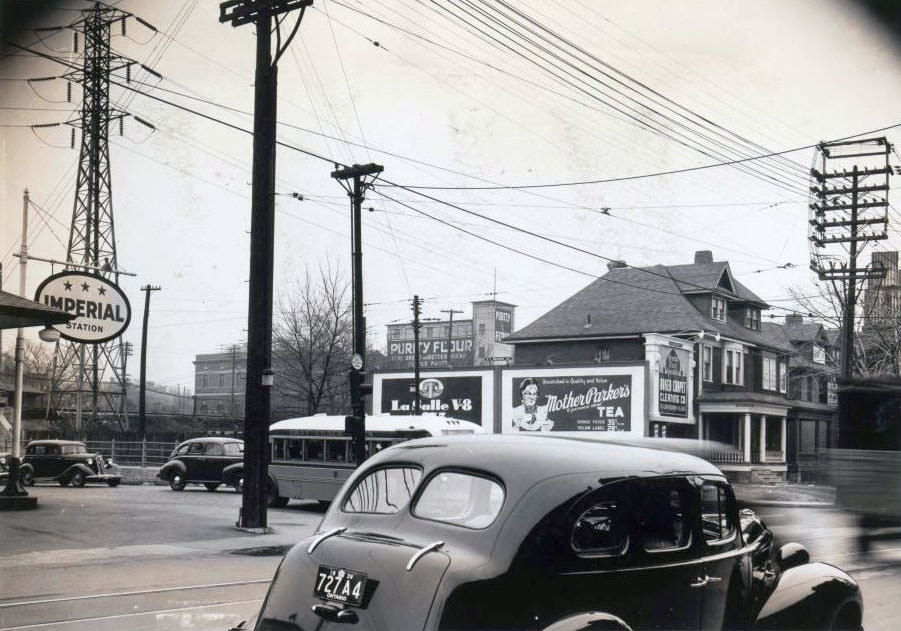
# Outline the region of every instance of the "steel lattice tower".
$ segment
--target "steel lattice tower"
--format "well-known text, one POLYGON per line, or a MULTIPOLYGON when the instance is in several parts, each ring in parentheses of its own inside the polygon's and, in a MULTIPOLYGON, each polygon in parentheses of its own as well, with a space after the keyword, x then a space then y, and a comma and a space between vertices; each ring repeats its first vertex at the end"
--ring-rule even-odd
MULTIPOLYGON (((77 124, 82 130, 76 189, 67 253, 67 270, 93 272, 118 283, 118 263, 115 238, 108 139, 110 122, 117 120, 121 123, 124 113, 109 107, 110 72, 128 65, 131 61, 112 54, 110 46, 111 29, 114 23, 124 23, 129 14, 99 3, 81 12, 84 17, 70 27, 84 36, 83 70, 69 73, 68 78, 83 85, 83 98, 80 119, 77 124)), ((61 341, 57 344, 50 404, 57 414, 73 418, 76 431, 80 431, 89 426, 96 426, 100 413, 112 414, 122 426, 126 401, 123 344, 120 337, 108 342, 95 344, 61 341)))

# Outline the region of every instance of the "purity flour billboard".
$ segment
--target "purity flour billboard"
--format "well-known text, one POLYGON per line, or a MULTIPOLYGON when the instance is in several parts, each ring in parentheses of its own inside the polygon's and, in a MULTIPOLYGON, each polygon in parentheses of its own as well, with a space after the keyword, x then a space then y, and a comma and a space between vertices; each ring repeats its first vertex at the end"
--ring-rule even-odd
POLYGON ((643 364, 595 367, 504 369, 501 374, 501 416, 503 432, 540 431, 575 431, 614 432, 642 437, 645 432, 645 415, 646 403, 645 382, 646 368, 643 364))
MULTIPOLYGON (((450 371, 421 371, 419 389, 422 414, 435 414, 476 423, 492 431, 492 407, 494 383, 494 373, 490 370, 454 370, 450 371)), ((377 373, 373 375, 373 414, 407 415, 412 413, 414 373, 400 372, 396 373, 377 373)))

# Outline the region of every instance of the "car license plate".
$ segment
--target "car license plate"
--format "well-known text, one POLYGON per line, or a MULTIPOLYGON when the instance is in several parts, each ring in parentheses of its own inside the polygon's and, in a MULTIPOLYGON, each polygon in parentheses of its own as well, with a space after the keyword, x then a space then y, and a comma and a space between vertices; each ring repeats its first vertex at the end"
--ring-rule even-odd
POLYGON ((317 580, 313 592, 316 597, 361 607, 366 585, 366 574, 356 571, 326 566, 319 566, 317 580))

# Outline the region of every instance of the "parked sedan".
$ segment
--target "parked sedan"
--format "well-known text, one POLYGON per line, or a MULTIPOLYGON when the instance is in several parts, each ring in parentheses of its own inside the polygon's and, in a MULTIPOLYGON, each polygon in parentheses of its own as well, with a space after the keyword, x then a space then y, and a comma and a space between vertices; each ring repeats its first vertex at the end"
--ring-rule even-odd
MULTIPOLYGON (((201 483, 210 491, 215 491, 222 483, 223 469, 229 465, 243 461, 244 444, 241 439, 218 437, 204 437, 187 440, 177 446, 166 463, 160 468, 157 477, 169 483, 171 490, 182 491, 188 483, 201 483)), ((240 483, 235 483, 235 489, 240 491, 240 483)))
POLYGON ((28 442, 20 469, 20 478, 23 484, 29 486, 40 480, 49 480, 56 481, 63 486, 83 487, 87 482, 96 482, 105 483, 111 487, 118 486, 122 479, 118 466, 98 453, 90 453, 84 442, 61 440, 38 440, 28 442))
POLYGON ((712 465, 691 455, 585 439, 527 435, 471 435, 415 440, 386 449, 366 461, 346 482, 312 537, 293 547, 281 562, 256 623, 257 631, 353 628, 360 631, 380 629, 584 631, 590 629, 860 629, 863 602, 858 586, 848 574, 833 566, 809 561, 807 551, 797 543, 774 549, 772 535, 760 519, 748 511, 740 513, 728 480, 712 465))

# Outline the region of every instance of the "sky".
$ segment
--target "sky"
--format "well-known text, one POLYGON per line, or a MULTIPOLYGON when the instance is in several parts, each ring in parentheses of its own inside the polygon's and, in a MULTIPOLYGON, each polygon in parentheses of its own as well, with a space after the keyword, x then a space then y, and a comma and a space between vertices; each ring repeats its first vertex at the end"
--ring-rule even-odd
MULTIPOLYGON (((756 1, 512 0, 316 0, 279 64, 275 269, 276 310, 309 270, 331 265, 350 279, 350 210, 348 197, 330 174, 335 164, 378 162, 385 170, 364 204, 363 228, 364 293, 369 341, 383 347, 386 324, 410 320, 412 296, 424 297, 423 316, 440 317, 446 308, 471 312, 470 302, 492 297, 517 305, 514 328, 523 327, 606 272, 611 258, 636 266, 691 263, 696 250, 712 250, 715 260, 728 260, 736 278, 773 305, 774 322, 796 305, 789 291, 812 293, 815 276, 808 268, 808 174, 818 142, 862 134, 901 142, 901 47, 888 30, 857 4, 835 0, 756 1), (779 156, 707 168, 695 168, 778 152, 779 156)), ((114 28, 113 51, 154 69, 163 79, 135 69, 131 91, 113 86, 110 100, 133 118, 111 133, 110 147, 115 230, 119 268, 137 274, 120 280, 134 311, 125 339, 140 348, 144 285, 155 285, 149 318, 147 376, 158 385, 193 387, 193 357, 245 339, 249 258, 251 135, 255 29, 218 23, 219 3, 211 0, 110 0, 111 4, 156 26, 157 34, 130 19, 125 38, 114 28)), ((23 189, 38 208, 29 218, 29 253, 64 260, 74 197, 79 135, 70 150, 70 127, 30 127, 76 119, 81 92, 76 84, 69 104, 64 80, 27 82, 27 78, 59 75, 63 66, 7 46, 0 61, 0 247, 4 290, 17 291, 23 189)), ((5 40, 78 64, 70 31, 31 31, 76 21, 88 2, 53 0, 6 29, 5 40)), ((26 294, 60 266, 30 261, 26 294)), ((894 207, 888 238, 876 249, 901 250, 894 207)), ((287 16, 281 30, 289 33, 299 12, 287 16)), ((136 380, 137 361, 128 370, 136 380)))

